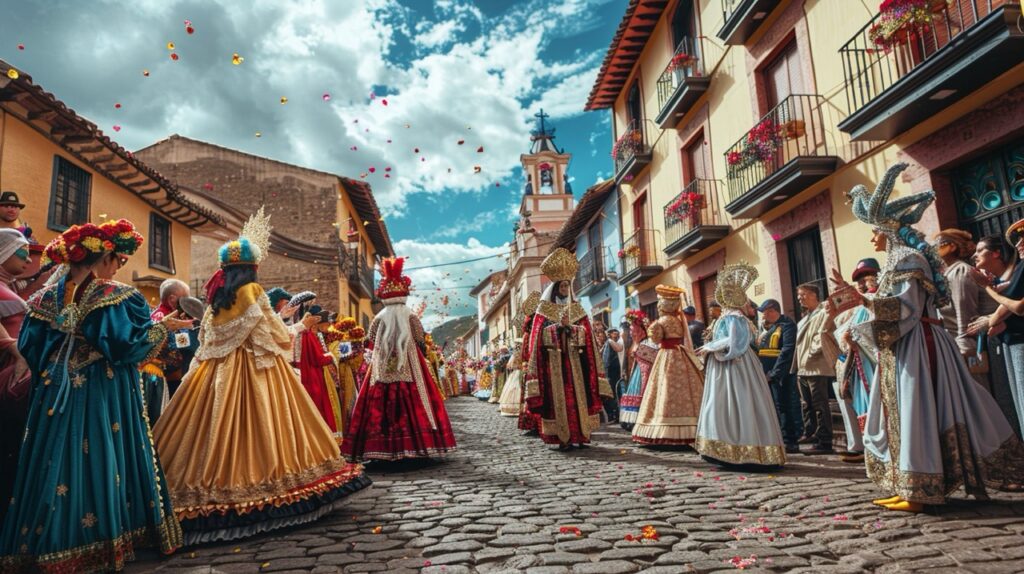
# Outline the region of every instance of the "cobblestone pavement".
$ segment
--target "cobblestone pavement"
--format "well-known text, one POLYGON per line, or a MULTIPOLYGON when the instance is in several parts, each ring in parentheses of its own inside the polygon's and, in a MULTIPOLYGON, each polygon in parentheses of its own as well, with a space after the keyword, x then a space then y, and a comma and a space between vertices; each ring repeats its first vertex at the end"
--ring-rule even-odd
POLYGON ((352 498, 345 507, 313 524, 232 543, 183 550, 162 562, 152 553, 129 565, 129 572, 372 572, 444 574, 513 572, 542 573, 665 573, 731 571, 743 565, 747 571, 866 572, 910 571, 999 573, 1024 571, 1024 495, 997 494, 989 503, 959 498, 931 514, 911 515, 885 510, 869 502, 880 495, 864 476, 863 466, 844 464, 831 457, 792 456, 784 471, 771 475, 722 472, 692 453, 634 447, 623 430, 608 425, 595 434, 592 448, 561 453, 519 433, 512 418, 500 417, 495 406, 462 396, 447 402, 460 448, 442 462, 372 465, 367 469, 375 486, 352 498), (635 540, 649 524, 658 539, 635 540))

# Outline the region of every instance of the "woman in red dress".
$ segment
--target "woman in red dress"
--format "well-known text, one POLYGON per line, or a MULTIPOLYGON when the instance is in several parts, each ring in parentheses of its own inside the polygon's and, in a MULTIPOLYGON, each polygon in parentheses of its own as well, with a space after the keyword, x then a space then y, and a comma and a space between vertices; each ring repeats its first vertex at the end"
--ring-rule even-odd
POLYGON ((384 307, 371 323, 367 346, 372 352, 368 374, 362 381, 349 426, 342 447, 343 454, 350 460, 399 460, 407 458, 424 458, 441 455, 455 449, 455 440, 443 401, 424 357, 425 336, 419 318, 405 305, 411 282, 402 272, 404 258, 383 260, 381 272, 382 278, 376 292, 384 307))

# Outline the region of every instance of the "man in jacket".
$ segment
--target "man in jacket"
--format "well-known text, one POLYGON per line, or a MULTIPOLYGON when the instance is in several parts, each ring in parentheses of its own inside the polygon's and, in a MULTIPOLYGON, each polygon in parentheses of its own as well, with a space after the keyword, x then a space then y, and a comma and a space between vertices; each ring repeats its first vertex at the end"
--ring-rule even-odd
POLYGON ((758 355, 765 373, 778 415, 787 454, 800 452, 798 442, 803 432, 803 423, 796 375, 791 372, 797 337, 797 326, 793 320, 782 314, 780 303, 774 299, 767 299, 756 309, 763 315, 764 325, 758 340, 758 355))
POLYGON ((704 343, 703 334, 706 327, 705 323, 696 318, 696 309, 692 306, 688 306, 683 309, 683 314, 691 337, 694 350, 702 347, 704 343))
POLYGON ((833 431, 828 389, 835 376, 835 366, 838 355, 838 346, 834 338, 835 324, 821 301, 819 288, 813 284, 803 284, 797 288, 797 299, 805 313, 797 325, 796 350, 791 371, 798 375, 800 393, 803 403, 804 435, 800 443, 814 443, 812 447, 803 454, 832 454, 832 439, 833 431))

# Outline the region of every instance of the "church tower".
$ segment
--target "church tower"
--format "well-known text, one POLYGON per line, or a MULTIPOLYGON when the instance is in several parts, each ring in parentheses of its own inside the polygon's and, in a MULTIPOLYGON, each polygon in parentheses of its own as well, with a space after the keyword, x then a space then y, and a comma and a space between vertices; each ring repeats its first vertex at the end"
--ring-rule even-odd
POLYGON ((546 120, 549 116, 542 111, 535 115, 538 119, 537 128, 531 132, 531 145, 529 153, 521 155, 521 162, 526 180, 520 208, 520 220, 516 226, 515 236, 510 246, 508 282, 513 316, 520 311, 519 307, 531 291, 541 291, 548 281, 540 271, 540 265, 551 250, 559 231, 574 211, 574 201, 566 170, 571 156, 554 145, 554 128, 547 124, 546 120))
POLYGON ((520 223, 541 232, 558 231, 566 220, 572 215, 574 209, 572 191, 568 181, 567 168, 571 155, 565 153, 554 145, 554 128, 548 125, 545 121, 549 116, 542 111, 535 115, 538 119, 537 128, 531 132, 531 146, 530 153, 521 155, 521 163, 526 179, 520 213, 524 220, 520 223))

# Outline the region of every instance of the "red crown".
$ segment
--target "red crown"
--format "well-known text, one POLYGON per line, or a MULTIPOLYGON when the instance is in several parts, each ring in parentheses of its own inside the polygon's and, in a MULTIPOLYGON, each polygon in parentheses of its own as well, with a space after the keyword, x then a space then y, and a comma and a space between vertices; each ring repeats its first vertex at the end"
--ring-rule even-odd
POLYGON ((382 260, 381 265, 381 273, 382 277, 376 291, 377 297, 382 300, 409 296, 411 281, 409 277, 402 275, 404 263, 404 258, 387 258, 382 260))

